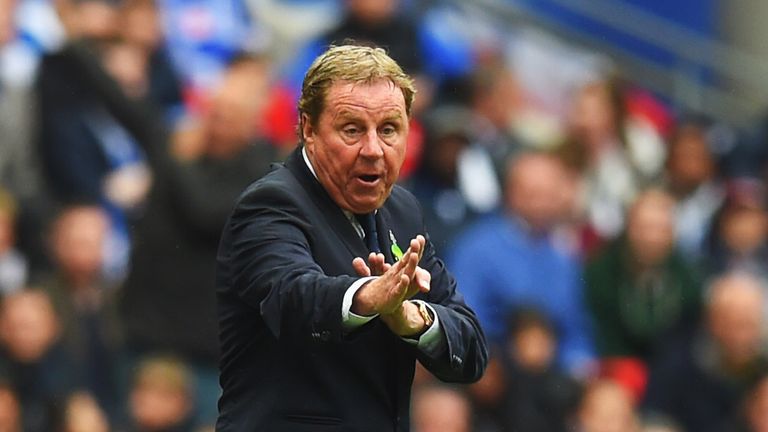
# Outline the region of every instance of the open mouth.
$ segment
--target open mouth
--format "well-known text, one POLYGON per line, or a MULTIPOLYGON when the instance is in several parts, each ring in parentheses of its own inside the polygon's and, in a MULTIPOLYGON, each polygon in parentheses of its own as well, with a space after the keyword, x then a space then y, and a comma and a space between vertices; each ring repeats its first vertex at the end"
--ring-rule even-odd
POLYGON ((365 183, 375 183, 380 177, 380 176, 373 174, 367 174, 363 175, 360 175, 358 178, 365 183))

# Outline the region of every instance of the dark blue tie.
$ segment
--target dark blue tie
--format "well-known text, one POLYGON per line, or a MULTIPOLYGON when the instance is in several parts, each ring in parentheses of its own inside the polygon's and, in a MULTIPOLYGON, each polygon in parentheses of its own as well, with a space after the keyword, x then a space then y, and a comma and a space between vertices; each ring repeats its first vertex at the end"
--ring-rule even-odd
POLYGON ((364 231, 365 241, 370 252, 381 253, 376 227, 375 214, 373 212, 360 215, 354 215, 364 231))

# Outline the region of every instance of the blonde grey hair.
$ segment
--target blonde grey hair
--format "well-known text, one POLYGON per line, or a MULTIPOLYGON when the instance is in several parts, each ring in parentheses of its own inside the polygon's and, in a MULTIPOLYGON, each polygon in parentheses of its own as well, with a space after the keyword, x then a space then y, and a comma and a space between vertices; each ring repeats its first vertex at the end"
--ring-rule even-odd
POLYGON ((336 82, 364 83, 368 84, 381 80, 389 80, 402 91, 405 101, 406 112, 409 116, 416 92, 412 78, 406 74, 398 64, 381 48, 352 45, 332 46, 313 61, 304 78, 301 94, 298 104, 300 135, 303 124, 303 114, 307 115, 311 124, 315 125, 324 107, 325 98, 330 87, 336 82))

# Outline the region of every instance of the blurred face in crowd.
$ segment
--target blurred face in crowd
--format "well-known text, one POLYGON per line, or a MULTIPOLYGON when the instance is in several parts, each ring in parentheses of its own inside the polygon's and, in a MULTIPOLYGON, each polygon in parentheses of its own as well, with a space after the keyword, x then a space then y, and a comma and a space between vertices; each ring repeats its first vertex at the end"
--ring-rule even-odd
POLYGON ((749 255, 755 251, 764 244, 768 235, 768 217, 763 209, 755 206, 744 206, 738 205, 726 210, 720 226, 720 234, 723 241, 730 251, 740 255, 749 255))
POLYGON ((152 0, 132 0, 127 2, 122 14, 122 26, 121 30, 124 39, 130 43, 135 44, 148 51, 152 51, 160 45, 163 37, 161 25, 156 7, 152 0))
POLYGON ((77 26, 77 30, 78 35, 88 38, 99 39, 108 39, 114 37, 117 33, 118 28, 117 21, 118 16, 114 6, 103 0, 85 0, 87 1, 77 2, 73 7, 73 12, 72 21, 77 26))
POLYGON ((394 16, 398 5, 398 0, 347 0, 347 8, 350 14, 364 23, 371 25, 387 21, 394 16))
POLYGON ((597 381, 589 386, 584 396, 577 415, 580 426, 580 431, 587 432, 637 432, 639 427, 631 398, 628 392, 616 383, 609 381, 597 381))
POLYGON ((139 379, 131 392, 130 399, 130 409, 135 422, 143 429, 150 430, 164 430, 179 425, 185 421, 192 407, 192 403, 186 389, 164 379, 154 376, 139 379))
POLYGON ((570 129, 576 140, 586 146, 586 151, 594 156, 607 144, 613 144, 618 130, 618 120, 612 104, 609 88, 604 82, 587 84, 579 91, 574 100, 569 119, 570 129))
POLYGON ((437 387, 431 388, 427 387, 417 390, 413 402, 413 424, 415 432, 469 432, 471 416, 468 400, 458 390, 437 387))
POLYGON ((389 80, 379 80, 369 84, 361 83, 337 82, 330 87, 325 97, 324 109, 314 123, 309 117, 304 119, 302 132, 308 156, 321 184, 339 206, 351 212, 361 214, 370 212, 381 206, 389 195, 398 177, 405 155, 406 143, 409 127, 403 92, 389 80))
POLYGON ((91 395, 84 392, 78 392, 67 398, 63 432, 109 432, 109 426, 104 413, 91 395))
POLYGON ((10 388, 6 386, 0 386, 0 431, 5 432, 21 432, 21 420, 20 405, 16 396, 10 388))
POLYGON ((564 167, 555 157, 539 154, 528 154, 520 157, 511 162, 508 169, 506 199, 508 207, 512 212, 523 219, 534 232, 547 232, 563 219, 567 212, 567 175, 564 167))
POLYGON ((707 312, 709 330, 715 340, 721 348, 727 360, 734 366, 739 367, 753 359, 759 352, 763 338, 763 327, 765 299, 760 285, 753 277, 745 275, 731 275, 718 280, 712 285, 707 312))
POLYGON ((15 35, 14 14, 17 0, 0 0, 0 47, 9 42, 13 39, 15 35))
POLYGON ((23 291, 6 296, 0 310, 0 340, 13 358, 23 363, 31 363, 40 359, 47 351, 57 337, 58 326, 55 314, 49 299, 42 291, 23 291))
POLYGON ((145 95, 148 89, 148 75, 147 77, 148 59, 146 53, 136 45, 120 42, 109 46, 106 51, 103 59, 107 70, 112 77, 119 83, 127 95, 137 98, 145 95))
POLYGON ((75 284, 91 282, 99 277, 104 257, 103 248, 108 228, 108 221, 106 216, 99 207, 82 207, 69 208, 63 212, 55 223, 52 240, 54 257, 62 273, 75 284))
POLYGON ((768 432, 768 378, 763 378, 750 395, 747 401, 746 410, 746 418, 752 432, 768 432))
POLYGON ((452 184, 458 176, 458 160, 461 153, 469 144, 467 138, 457 135, 448 135, 440 138, 429 148, 430 153, 425 155, 432 171, 438 178, 448 184, 452 184))
POLYGON ((234 156, 253 140, 258 134, 262 127, 258 122, 261 117, 268 98, 268 66, 265 61, 245 60, 230 67, 222 81, 214 91, 206 121, 206 130, 208 147, 206 152, 213 157, 226 158, 234 156))
POLYGON ((712 154, 708 148, 704 132, 700 127, 693 125, 682 126, 677 133, 670 147, 667 163, 667 172, 672 188, 677 192, 688 193, 704 182, 711 178, 714 172, 714 162, 712 154))
POLYGON ((671 251, 674 239, 674 200, 664 192, 656 190, 649 190, 638 197, 630 210, 627 229, 627 236, 633 259, 642 267, 652 267, 664 261, 671 251))
POLYGON ((502 64, 490 66, 484 71, 478 72, 480 82, 476 84, 474 99, 474 109, 498 129, 504 131, 510 130, 515 114, 519 110, 522 103, 521 90, 513 73, 502 64))
POLYGON ((556 347, 553 335, 544 327, 536 325, 530 325, 522 328, 514 334, 511 345, 512 351, 512 355, 518 365, 525 370, 536 373, 546 370, 553 362, 556 347))

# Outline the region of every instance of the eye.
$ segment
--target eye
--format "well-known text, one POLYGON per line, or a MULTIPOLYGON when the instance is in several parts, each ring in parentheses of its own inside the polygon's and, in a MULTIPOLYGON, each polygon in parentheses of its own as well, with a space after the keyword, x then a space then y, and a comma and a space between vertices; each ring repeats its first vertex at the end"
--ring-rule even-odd
POLYGON ((350 124, 345 126, 342 129, 343 134, 347 136, 354 137, 359 135, 362 131, 359 127, 358 127, 354 125, 350 124))
POLYGON ((392 136, 397 132, 397 128, 390 124, 387 124, 380 129, 380 134, 384 137, 388 137, 392 136))

